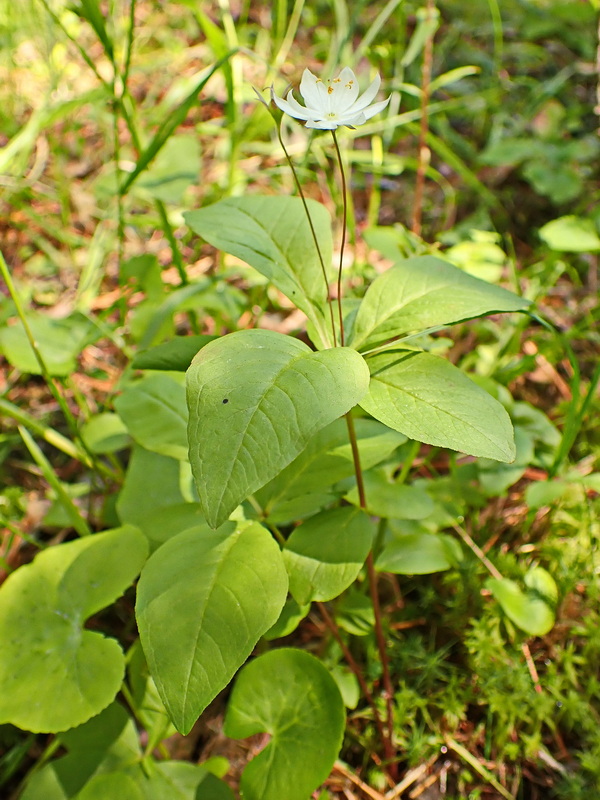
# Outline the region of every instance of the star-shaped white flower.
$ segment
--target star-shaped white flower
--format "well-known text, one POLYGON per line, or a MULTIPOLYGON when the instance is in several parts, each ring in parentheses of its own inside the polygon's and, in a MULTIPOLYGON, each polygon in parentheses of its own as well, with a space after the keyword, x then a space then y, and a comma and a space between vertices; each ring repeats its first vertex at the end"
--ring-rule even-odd
POLYGON ((372 103, 382 82, 378 74, 363 94, 359 97, 358 81, 350 68, 344 67, 338 77, 331 80, 323 81, 315 76, 310 70, 305 68, 299 89, 306 106, 302 106, 294 97, 291 90, 285 99, 278 97, 272 92, 272 97, 277 106, 285 113, 297 119, 304 120, 306 127, 327 130, 334 130, 341 126, 356 127, 383 110, 388 104, 390 97, 383 101, 372 103))

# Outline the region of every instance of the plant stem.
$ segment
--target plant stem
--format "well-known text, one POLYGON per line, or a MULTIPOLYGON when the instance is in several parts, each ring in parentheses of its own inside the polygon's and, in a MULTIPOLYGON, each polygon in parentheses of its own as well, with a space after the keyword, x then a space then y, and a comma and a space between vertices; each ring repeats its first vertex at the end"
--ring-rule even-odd
MULTIPOLYGON (((389 767, 390 777, 396 778, 395 750, 393 742, 393 688, 391 680, 387 650, 382 622, 382 615, 378 591, 378 577, 374 562, 373 550, 371 550, 366 561, 369 589, 374 612, 376 642, 381 662, 384 692, 386 705, 386 730, 382 737, 385 759, 390 762, 389 767)), ((353 457, 360 507, 366 511, 366 496, 354 421, 350 411, 345 416, 353 457)))
POLYGON ((340 257, 338 270, 337 287, 337 295, 340 331, 340 346, 344 346, 345 343, 344 332, 342 302, 342 281, 343 259, 346 240, 347 220, 347 187, 344 167, 340 149, 338 143, 335 130, 332 130, 332 135, 336 151, 341 176, 342 186, 343 209, 342 226, 342 237, 340 249, 340 257))
POLYGON ((372 710, 375 724, 381 741, 385 742, 386 738, 382 720, 375 702, 360 668, 342 637, 335 621, 328 612, 325 604, 321 602, 316 602, 323 620, 342 650, 346 663, 356 677, 366 700, 372 710))
POLYGON ((321 250, 305 196, 294 165, 285 145, 282 137, 280 128, 277 124, 277 132, 279 141, 293 176, 300 197, 302 201, 315 246, 323 275, 325 286, 327 302, 329 307, 334 347, 336 342, 336 334, 333 307, 329 289, 327 274, 321 250))

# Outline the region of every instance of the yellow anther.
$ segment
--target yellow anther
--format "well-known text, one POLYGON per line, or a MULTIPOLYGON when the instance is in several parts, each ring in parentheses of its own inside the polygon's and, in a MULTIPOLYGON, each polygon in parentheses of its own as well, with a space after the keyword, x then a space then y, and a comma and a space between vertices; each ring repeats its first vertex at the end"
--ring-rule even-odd
POLYGON ((327 91, 328 91, 329 94, 333 93, 334 90, 333 87, 329 86, 327 91))

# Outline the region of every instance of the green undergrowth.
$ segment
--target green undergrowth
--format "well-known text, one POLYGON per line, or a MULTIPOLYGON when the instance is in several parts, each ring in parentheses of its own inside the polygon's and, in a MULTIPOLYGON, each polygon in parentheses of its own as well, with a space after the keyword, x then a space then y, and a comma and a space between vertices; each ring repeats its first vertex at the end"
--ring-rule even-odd
POLYGON ((598 553, 600 480, 598 254, 600 250, 596 92, 596 2, 453 2, 181 3, 0 1, 0 185, 3 290, 0 294, 0 574, 0 794, 24 800, 142 798, 299 800, 384 795, 399 784, 432 797, 590 800, 600 784, 598 553), (340 128, 336 140, 265 107, 271 84, 279 97, 299 83, 304 67, 327 76, 344 66, 353 68, 365 87, 378 71, 389 107, 357 129, 340 128), (339 308, 336 281, 344 212, 349 218, 339 308), (350 190, 340 191, 340 163, 350 190))

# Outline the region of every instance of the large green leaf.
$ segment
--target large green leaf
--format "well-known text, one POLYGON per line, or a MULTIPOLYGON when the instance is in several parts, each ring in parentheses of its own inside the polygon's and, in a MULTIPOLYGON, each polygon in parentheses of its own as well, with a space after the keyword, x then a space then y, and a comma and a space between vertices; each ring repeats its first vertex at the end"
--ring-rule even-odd
POLYGON ((415 440, 434 445, 451 448, 471 455, 509 462, 516 457, 512 426, 508 415, 502 405, 470 380, 457 368, 442 358, 427 353, 397 350, 380 354, 368 360, 372 376, 369 392, 360 404, 370 414, 385 424, 415 440))
POLYGON ((176 727, 186 734, 203 710, 228 683, 250 654, 259 638, 277 621, 287 595, 288 580, 280 550, 268 532, 257 523, 236 524, 230 521, 214 532, 205 525, 190 529, 167 541, 148 561, 139 579, 136 612, 140 635, 149 668, 162 699, 176 727))
POLYGON ((402 334, 435 326, 440 326, 496 312, 524 311, 531 303, 506 290, 473 277, 445 261, 432 256, 417 256, 399 263, 376 278, 368 288, 355 320, 349 345, 357 349, 362 349, 402 334))
POLYGON ((341 747, 345 721, 344 705, 335 681, 318 659, 304 651, 291 649, 281 649, 268 652, 246 666, 239 675, 234 687, 225 719, 224 733, 231 738, 244 738, 263 731, 271 734, 271 740, 266 748, 248 764, 242 775, 241 788, 245 800, 307 800, 315 789, 327 778, 341 747))
POLYGON ((124 391, 115 401, 115 407, 135 441, 148 450, 180 460, 188 460, 187 427, 188 416, 183 375, 175 377, 171 374, 148 374, 140 380, 127 386, 124 391))
POLYGON ((248 330, 231 334, 209 344, 199 352, 188 371, 188 390, 190 459, 201 502, 207 520, 214 528, 222 524, 241 501, 276 475, 301 452, 315 433, 351 409, 366 393, 369 379, 367 363, 357 352, 348 348, 336 348, 314 353, 302 342, 275 332, 263 330, 248 330))
POLYGON ((106 708, 119 690, 124 675, 125 658, 117 641, 83 628, 85 620, 118 598, 138 574, 147 555, 148 544, 142 533, 134 527, 124 527, 49 548, 38 555, 31 564, 20 568, 10 575, 0 590, 0 641, 3 647, 0 662, 0 722, 9 722, 31 731, 57 732, 79 725, 106 708))
POLYGON ((355 580, 370 550, 374 533, 374 524, 366 514, 358 509, 346 506, 323 512, 311 518, 295 529, 286 543, 283 555, 290 579, 290 591, 300 605, 314 601, 328 601, 338 596, 355 580))
MULTIPOLYGON (((274 196, 251 196, 225 199, 215 204, 184 214, 185 221, 194 231, 215 247, 240 258, 263 274, 309 317, 319 332, 322 341, 332 344, 332 336, 327 307, 328 289, 301 198, 274 196)), ((321 251, 325 268, 329 273, 332 263, 331 217, 324 206, 312 200, 307 200, 313 226, 321 251)))

